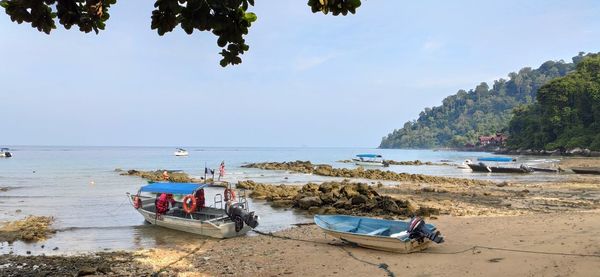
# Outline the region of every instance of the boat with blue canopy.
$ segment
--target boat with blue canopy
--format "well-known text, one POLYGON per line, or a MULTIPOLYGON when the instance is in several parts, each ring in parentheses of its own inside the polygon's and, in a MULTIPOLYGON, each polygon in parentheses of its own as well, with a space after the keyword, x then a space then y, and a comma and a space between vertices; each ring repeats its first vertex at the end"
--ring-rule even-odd
POLYGON ((359 154, 355 156, 357 157, 352 159, 352 160, 356 165, 367 166, 384 166, 385 162, 382 156, 383 155, 375 154, 359 154))
POLYGON ((516 158, 506 157, 480 157, 482 158, 478 158, 478 161, 497 162, 512 162, 516 161, 516 158))
POLYGON ((258 216, 250 211, 245 194, 236 197, 235 191, 230 188, 226 188, 223 194, 216 194, 213 202, 210 206, 206 205, 204 190, 208 184, 184 183, 157 182, 142 186, 136 194, 127 193, 128 198, 133 206, 144 218, 148 223, 167 228, 217 238, 228 238, 242 235, 258 225, 258 216), (183 196, 182 201, 177 201, 174 196, 183 196))
POLYGON ((415 217, 408 221, 387 220, 374 218, 343 215, 314 215, 314 223, 321 228, 326 233, 343 241, 363 247, 372 249, 404 253, 409 253, 421 251, 428 247, 431 240, 437 243, 442 243, 444 239, 434 225, 426 224, 424 220, 419 217, 415 217))

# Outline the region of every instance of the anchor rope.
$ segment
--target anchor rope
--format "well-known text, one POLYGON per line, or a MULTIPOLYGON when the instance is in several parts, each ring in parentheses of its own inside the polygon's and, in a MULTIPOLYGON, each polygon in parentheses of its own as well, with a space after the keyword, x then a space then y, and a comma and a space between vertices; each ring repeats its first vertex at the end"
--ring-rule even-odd
MULTIPOLYGON (((402 255, 415 254, 429 254, 452 255, 460 254, 472 251, 474 252, 478 249, 483 249, 497 251, 521 253, 541 255, 573 256, 580 257, 587 257, 600 258, 600 254, 584 254, 576 253, 554 252, 514 249, 481 245, 475 245, 462 250, 450 252, 440 252, 424 251, 412 253, 397 253, 402 255)), ((282 235, 277 235, 270 232, 264 232, 257 230, 252 230, 256 233, 262 235, 286 240, 290 240, 310 243, 314 243, 338 247, 352 258, 363 263, 377 267, 385 271, 388 276, 393 277, 396 275, 390 270, 388 265, 384 263, 375 263, 356 257, 352 252, 345 248, 343 244, 296 238, 282 235)), ((353 247, 357 247, 357 245, 353 243, 348 243, 353 247)))

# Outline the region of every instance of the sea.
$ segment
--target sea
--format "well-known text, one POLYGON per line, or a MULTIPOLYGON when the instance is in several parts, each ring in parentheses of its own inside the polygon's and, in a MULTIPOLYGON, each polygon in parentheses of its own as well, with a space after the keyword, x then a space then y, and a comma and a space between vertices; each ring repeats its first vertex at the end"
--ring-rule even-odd
MULTIPOLYGON (((291 172, 241 168, 245 163, 270 161, 277 162, 300 160, 351 168, 352 164, 338 162, 362 153, 382 154, 384 158, 399 161, 419 160, 428 162, 459 164, 468 159, 475 161, 480 157, 494 156, 490 153, 476 152, 358 148, 312 148, 306 147, 288 148, 240 147, 185 147, 190 152, 188 157, 175 157, 175 147, 102 147, 58 146, 11 146, 12 158, 0 158, 0 223, 23 218, 29 215, 42 215, 55 217, 53 226, 57 231, 46 241, 34 243, 15 242, 11 244, 5 242, 0 244, 0 253, 30 254, 34 255, 73 254, 106 251, 140 249, 172 244, 182 244, 205 238, 146 224, 141 216, 133 209, 126 196, 127 192, 134 193, 147 182, 138 177, 120 175, 117 169, 154 170, 158 169, 181 170, 197 178, 204 176, 205 166, 218 172, 219 164, 224 160, 226 172, 223 180, 234 183, 240 180, 253 180, 258 182, 299 185, 309 182, 318 182, 340 179, 291 172)), ((562 177, 551 173, 537 173, 523 175, 478 173, 447 165, 443 166, 391 166, 384 170, 442 176, 502 181, 511 180, 541 182, 562 177)), ((263 201, 253 201, 249 199, 250 206, 260 217, 260 225, 257 229, 268 232, 288 228, 294 224, 312 221, 310 216, 287 209, 273 209, 263 201)), ((524 156, 518 157, 518 163, 551 167, 558 162, 558 158, 524 156)), ((222 193, 223 188, 208 188, 206 198, 209 205, 217 193, 222 193)))

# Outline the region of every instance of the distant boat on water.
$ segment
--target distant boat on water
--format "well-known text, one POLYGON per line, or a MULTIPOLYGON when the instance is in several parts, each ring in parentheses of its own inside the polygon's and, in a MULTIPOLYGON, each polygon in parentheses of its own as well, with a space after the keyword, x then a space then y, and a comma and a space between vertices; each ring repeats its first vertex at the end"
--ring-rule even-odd
POLYGON ((386 164, 384 160, 383 159, 382 155, 376 154, 359 154, 355 156, 357 157, 352 159, 352 160, 356 165, 367 166, 385 166, 386 164))
POLYGON ((9 158, 7 157, 12 157, 12 153, 10 151, 9 153, 9 148, 1 148, 0 151, 0 157, 4 157, 9 158))
POLYGON ((175 153, 174 151, 174 155, 177 156, 188 156, 189 154, 187 150, 180 148, 179 147, 175 153))

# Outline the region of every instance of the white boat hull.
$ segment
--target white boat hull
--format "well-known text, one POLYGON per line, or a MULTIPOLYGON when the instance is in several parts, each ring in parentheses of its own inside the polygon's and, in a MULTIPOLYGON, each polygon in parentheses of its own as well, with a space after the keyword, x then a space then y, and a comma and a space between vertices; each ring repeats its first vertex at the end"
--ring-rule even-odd
POLYGON ((175 152, 174 155, 177 156, 187 156, 190 154, 186 151, 184 152, 175 152))
POLYGON ((401 253, 408 253, 419 252, 427 248, 428 248, 430 241, 426 240, 419 242, 414 240, 408 241, 402 241, 396 238, 376 236, 370 236, 340 232, 331 230, 323 229, 325 233, 344 241, 352 243, 365 248, 401 253))
POLYGON ((372 162, 358 161, 354 161, 355 165, 364 166, 383 166, 383 162, 372 162))
POLYGON ((154 212, 141 209, 136 210, 144 217, 147 222, 163 227, 180 231, 216 238, 229 238, 243 235, 253 228, 246 225, 238 232, 235 231, 235 222, 210 222, 210 220, 204 221, 194 220, 166 215, 162 215, 158 218, 154 212))

